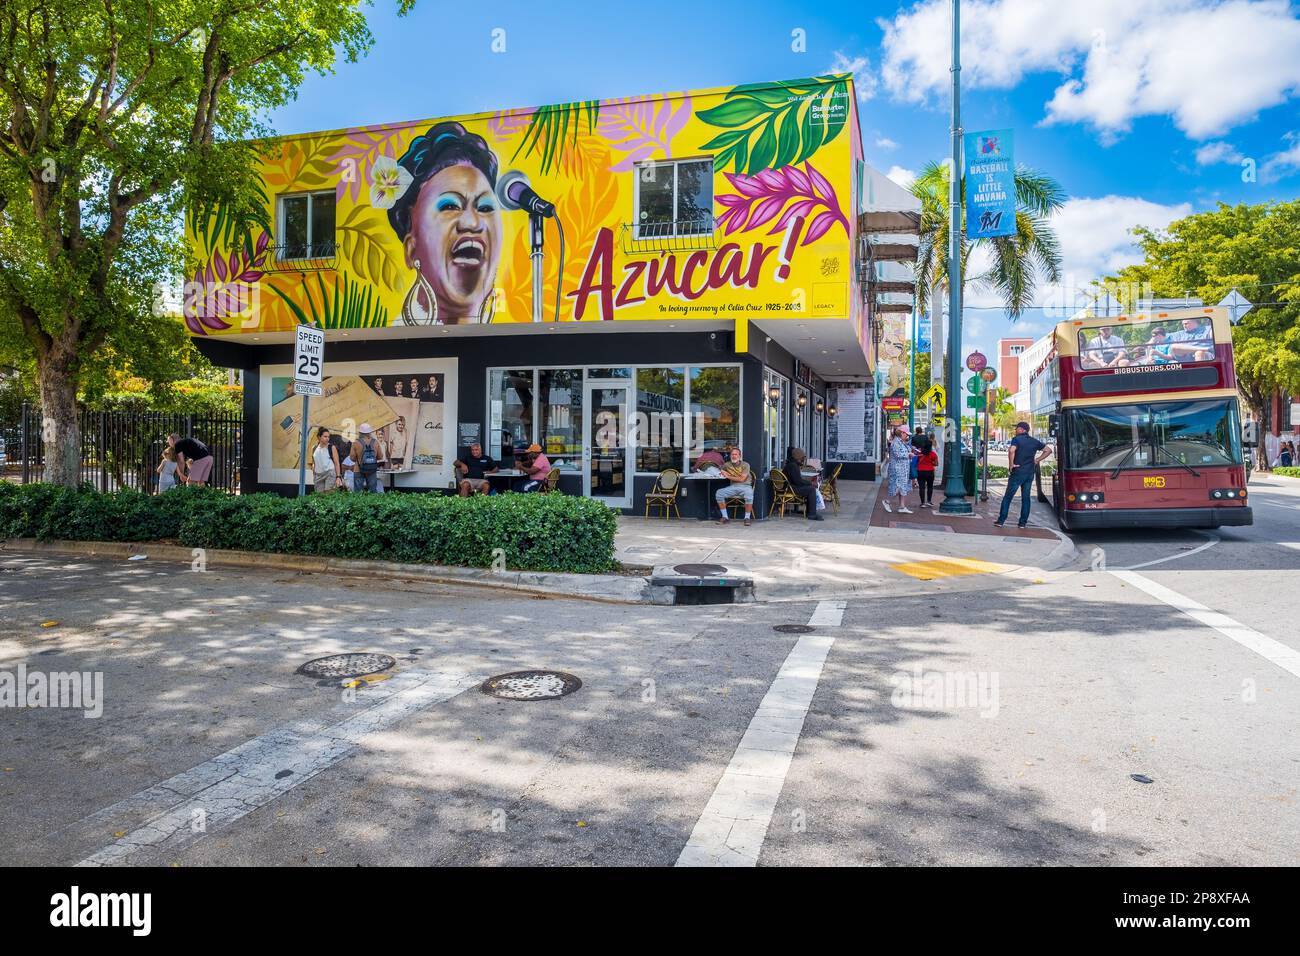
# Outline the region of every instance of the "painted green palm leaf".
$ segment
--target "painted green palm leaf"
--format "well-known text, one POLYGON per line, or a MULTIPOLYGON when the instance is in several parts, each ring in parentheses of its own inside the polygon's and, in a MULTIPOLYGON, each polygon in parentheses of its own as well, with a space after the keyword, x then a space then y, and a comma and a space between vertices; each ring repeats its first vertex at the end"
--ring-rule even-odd
POLYGON ((573 103, 559 104, 540 107, 533 113, 521 142, 512 157, 512 161, 521 154, 531 155, 540 149, 541 153, 540 172, 545 175, 562 155, 566 146, 575 144, 581 127, 585 122, 587 133, 595 132, 599 111, 599 101, 592 100, 573 103))
POLYGON ((714 159, 716 168, 725 169, 729 164, 737 173, 748 175, 770 168, 779 168, 804 162, 824 145, 834 140, 842 132, 848 113, 851 74, 837 74, 813 79, 738 86, 728 92, 723 102, 697 114, 700 120, 727 130, 703 145, 703 149, 717 150, 714 159))

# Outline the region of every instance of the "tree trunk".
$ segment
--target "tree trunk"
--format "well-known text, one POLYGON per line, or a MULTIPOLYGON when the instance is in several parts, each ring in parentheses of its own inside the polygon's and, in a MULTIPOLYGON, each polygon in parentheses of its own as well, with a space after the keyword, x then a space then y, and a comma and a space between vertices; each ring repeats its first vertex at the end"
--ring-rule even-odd
POLYGON ((40 363, 39 373, 45 465, 44 481, 73 488, 79 484, 81 476, 81 437, 76 402, 76 381, 69 368, 70 362, 64 358, 52 356, 40 363))

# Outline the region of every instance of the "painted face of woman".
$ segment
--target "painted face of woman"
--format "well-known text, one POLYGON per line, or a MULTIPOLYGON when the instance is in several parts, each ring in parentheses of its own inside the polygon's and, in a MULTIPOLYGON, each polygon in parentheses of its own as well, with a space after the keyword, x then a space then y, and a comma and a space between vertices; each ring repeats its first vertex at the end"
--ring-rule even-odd
POLYGON ((492 294, 501 246, 501 219, 494 192, 482 172, 469 164, 458 164, 439 171, 422 185, 413 210, 410 232, 405 240, 406 262, 412 269, 417 260, 422 274, 435 291, 438 321, 448 324, 476 320, 487 297, 492 294))

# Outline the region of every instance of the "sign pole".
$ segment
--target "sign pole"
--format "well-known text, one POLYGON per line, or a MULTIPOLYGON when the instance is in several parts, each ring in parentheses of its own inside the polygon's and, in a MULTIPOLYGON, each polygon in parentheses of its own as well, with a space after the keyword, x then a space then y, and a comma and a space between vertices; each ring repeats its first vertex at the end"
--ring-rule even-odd
POLYGON ((298 496, 302 497, 306 493, 305 488, 306 460, 308 444, 308 419, 310 395, 303 394, 302 415, 300 429, 300 460, 298 482, 298 496))
POLYGON ((973 505, 965 496, 961 454, 961 345, 962 299, 961 254, 962 173, 961 152, 963 133, 960 121, 960 33, 959 16, 960 0, 952 0, 952 100, 948 276, 949 300, 947 419, 945 450, 945 473, 944 498, 938 510, 944 514, 967 515, 973 513, 973 505))
POLYGON ((916 368, 919 319, 917 312, 914 308, 912 316, 912 329, 909 397, 910 401, 909 410, 909 433, 915 432, 915 412, 917 401, 916 394, 916 368))
POLYGON ((987 485, 989 466, 988 451, 990 428, 990 415, 989 408, 988 387, 986 384, 986 390, 984 412, 984 437, 983 462, 980 501, 988 501, 987 485))

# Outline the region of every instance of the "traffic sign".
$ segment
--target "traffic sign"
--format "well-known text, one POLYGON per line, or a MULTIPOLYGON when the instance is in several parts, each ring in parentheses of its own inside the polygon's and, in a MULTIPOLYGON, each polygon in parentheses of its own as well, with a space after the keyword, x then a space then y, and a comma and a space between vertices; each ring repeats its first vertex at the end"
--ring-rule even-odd
POLYGON ((943 385, 935 383, 921 395, 918 404, 925 405, 935 401, 940 408, 944 407, 946 402, 946 391, 943 385))
POLYGON ((323 330, 300 324, 297 328, 293 366, 294 381, 320 384, 323 379, 323 350, 325 342, 325 335, 323 330))
POLYGON ((986 390, 985 385, 985 380, 979 376, 974 376, 966 380, 965 389, 973 395, 981 394, 986 390))
POLYGON ((1231 325, 1237 325, 1245 315, 1254 306, 1234 287, 1229 294, 1217 305, 1225 307, 1229 310, 1231 325))
POLYGON ((983 395, 977 396, 973 395, 966 398, 966 406, 977 411, 982 411, 985 407, 986 401, 983 395))
POLYGON ((997 371, 991 366, 983 369, 980 374, 984 381, 991 385, 997 378, 997 371))
POLYGON ((294 380, 294 394, 318 397, 322 396, 323 392, 323 386, 319 384, 294 380))
POLYGON ((977 350, 968 355, 966 361, 966 367, 971 371, 977 373, 981 372, 988 364, 987 357, 977 350))

